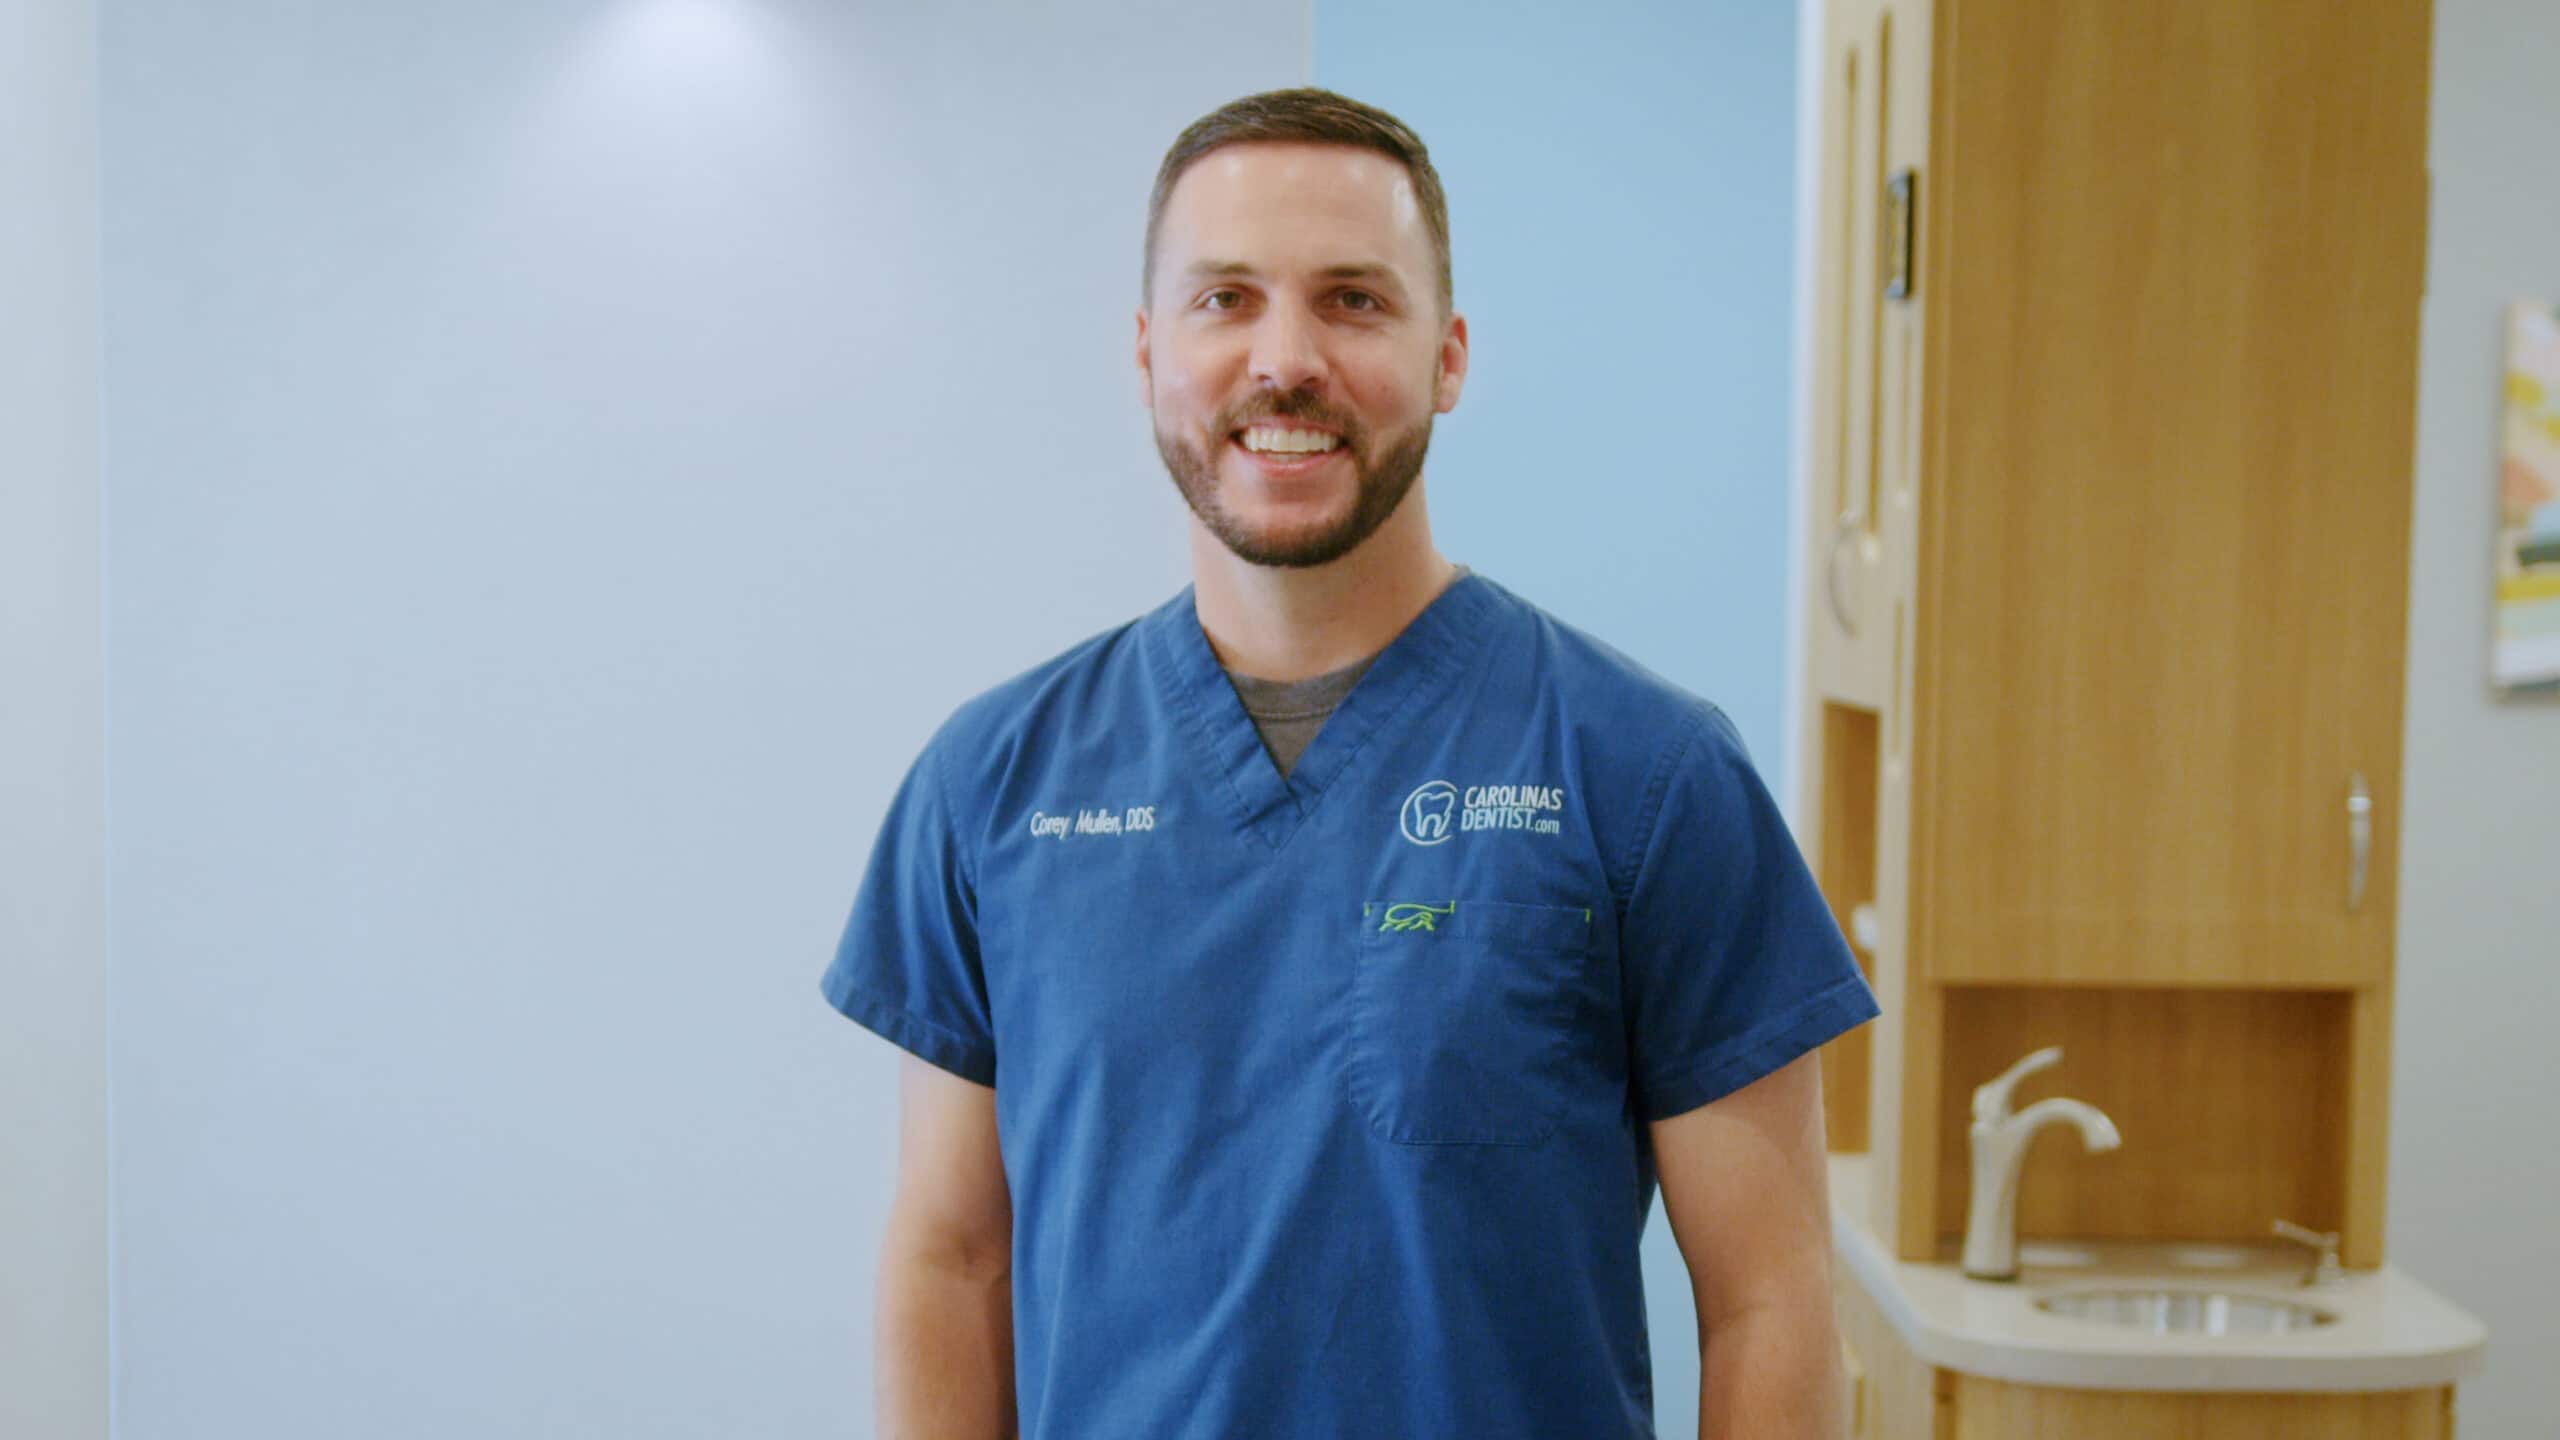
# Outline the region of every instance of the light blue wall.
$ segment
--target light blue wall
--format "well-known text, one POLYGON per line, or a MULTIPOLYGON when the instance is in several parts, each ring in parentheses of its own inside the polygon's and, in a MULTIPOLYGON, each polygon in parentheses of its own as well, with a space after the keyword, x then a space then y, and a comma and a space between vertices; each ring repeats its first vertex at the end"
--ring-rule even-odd
POLYGON ((1450 196, 1456 303, 1472 330, 1471 374, 1460 407, 1438 423, 1426 477, 1440 547, 1728 709, 1774 789, 1781 753, 1786 594, 1797 7, 1768 0, 1550 5, 1442 0, 1315 0, 1313 81, 1396 112, 1424 137, 1450 196))
POLYGON ((1129 358, 1146 192, 1179 126, 1228 97, 1302 79, 1304 12, 1235 3, 926 6, 789 0, 473 0, 433 5, 118 0, 103 34, 118 1399, 121 1440, 687 1440, 868 1434, 874 1261, 891 1186, 896 1052, 825 1010, 816 989, 889 792, 928 731, 962 695, 1162 600, 1182 582, 1181 511, 1149 442, 1129 358))
MULTIPOLYGON (((1728 709, 1771 788, 1782 790, 1788 557, 1797 7, 1762 0, 1561 6, 1442 0, 1315 0, 1314 82, 1389 109, 1421 134, 1449 193, 1456 303, 1471 328, 1471 373, 1459 408, 1437 425, 1426 477, 1440 547, 1728 709)), ((1692 1288, 1658 1203, 1643 1245, 1660 1430, 1667 1436, 1694 1432, 1699 1374, 1692 1288)))

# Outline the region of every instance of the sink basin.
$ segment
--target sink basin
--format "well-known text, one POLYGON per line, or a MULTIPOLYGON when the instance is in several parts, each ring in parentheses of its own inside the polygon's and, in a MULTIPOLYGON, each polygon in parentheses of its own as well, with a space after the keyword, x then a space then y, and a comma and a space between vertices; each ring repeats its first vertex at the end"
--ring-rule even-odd
POLYGON ((2312 1306, 2255 1294, 2214 1291, 2165 1289, 2087 1289, 2053 1292, 2035 1297, 2035 1307, 2048 1313, 2155 1334, 2198 1335, 2254 1335, 2298 1332, 2334 1322, 2334 1314, 2312 1306))

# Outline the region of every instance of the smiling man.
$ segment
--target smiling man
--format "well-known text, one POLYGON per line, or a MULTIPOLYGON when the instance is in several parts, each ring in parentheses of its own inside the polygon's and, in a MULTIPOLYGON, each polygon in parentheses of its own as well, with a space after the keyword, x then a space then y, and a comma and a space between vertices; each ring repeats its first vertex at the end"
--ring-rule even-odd
POLYGON ((1192 124, 1162 162, 1150 210, 1134 362, 1161 456, 1189 510, 1192 583, 1170 601, 960 705, 909 770, 883 824, 822 992, 838 1010, 904 1049, 898 1182, 879 1270, 876 1392, 883 1436, 1082 1439, 1654 1436, 1640 1240, 1657 1189, 1690 1274, 1702 1342, 1701 1435, 1829 1438, 1840 1426, 1816 1049, 1877 1009, 1736 732, 1721 711, 1435 550, 1422 477, 1434 416, 1454 410, 1468 369, 1468 325, 1454 310, 1445 201, 1423 144, 1390 114, 1305 88, 1243 98, 1192 124))

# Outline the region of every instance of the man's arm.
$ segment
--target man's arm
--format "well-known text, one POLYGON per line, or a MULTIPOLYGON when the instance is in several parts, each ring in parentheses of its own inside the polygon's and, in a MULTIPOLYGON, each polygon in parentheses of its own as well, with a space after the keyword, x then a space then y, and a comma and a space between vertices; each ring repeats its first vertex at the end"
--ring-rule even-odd
POLYGON ((1649 1126, 1665 1213, 1692 1277, 1702 1350, 1701 1440, 1836 1440, 1843 1434, 1843 1382, 1830 1281, 1830 1228, 1818 1058, 1810 1052, 1730 1095, 1649 1126))
POLYGON ((881 1440, 1009 1440, 1019 1433, 1014 1391, 1010 1269, 1013 1212, 1000 1156, 992 1090, 906 1054, 902 1059, 898 1181, 879 1264, 875 1356, 876 1420, 881 1440))

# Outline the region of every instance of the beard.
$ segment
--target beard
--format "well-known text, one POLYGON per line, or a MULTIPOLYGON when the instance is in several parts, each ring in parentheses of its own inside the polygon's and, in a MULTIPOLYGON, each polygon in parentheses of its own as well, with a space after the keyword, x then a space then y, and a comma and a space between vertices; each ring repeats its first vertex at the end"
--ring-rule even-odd
POLYGON ((1215 454, 1157 428, 1155 436, 1160 456, 1187 505, 1207 530, 1240 559, 1265 567, 1308 568, 1329 564, 1356 549, 1392 515, 1420 475, 1431 434, 1432 417, 1428 415, 1408 431, 1392 437, 1373 458, 1368 452, 1366 430, 1346 418, 1328 414, 1320 402, 1293 392, 1216 428, 1215 454), (1236 429, 1259 419, 1309 418, 1339 425, 1343 447, 1355 472, 1355 503, 1336 521, 1291 529, 1256 529, 1225 506, 1220 498, 1218 465, 1236 429))

